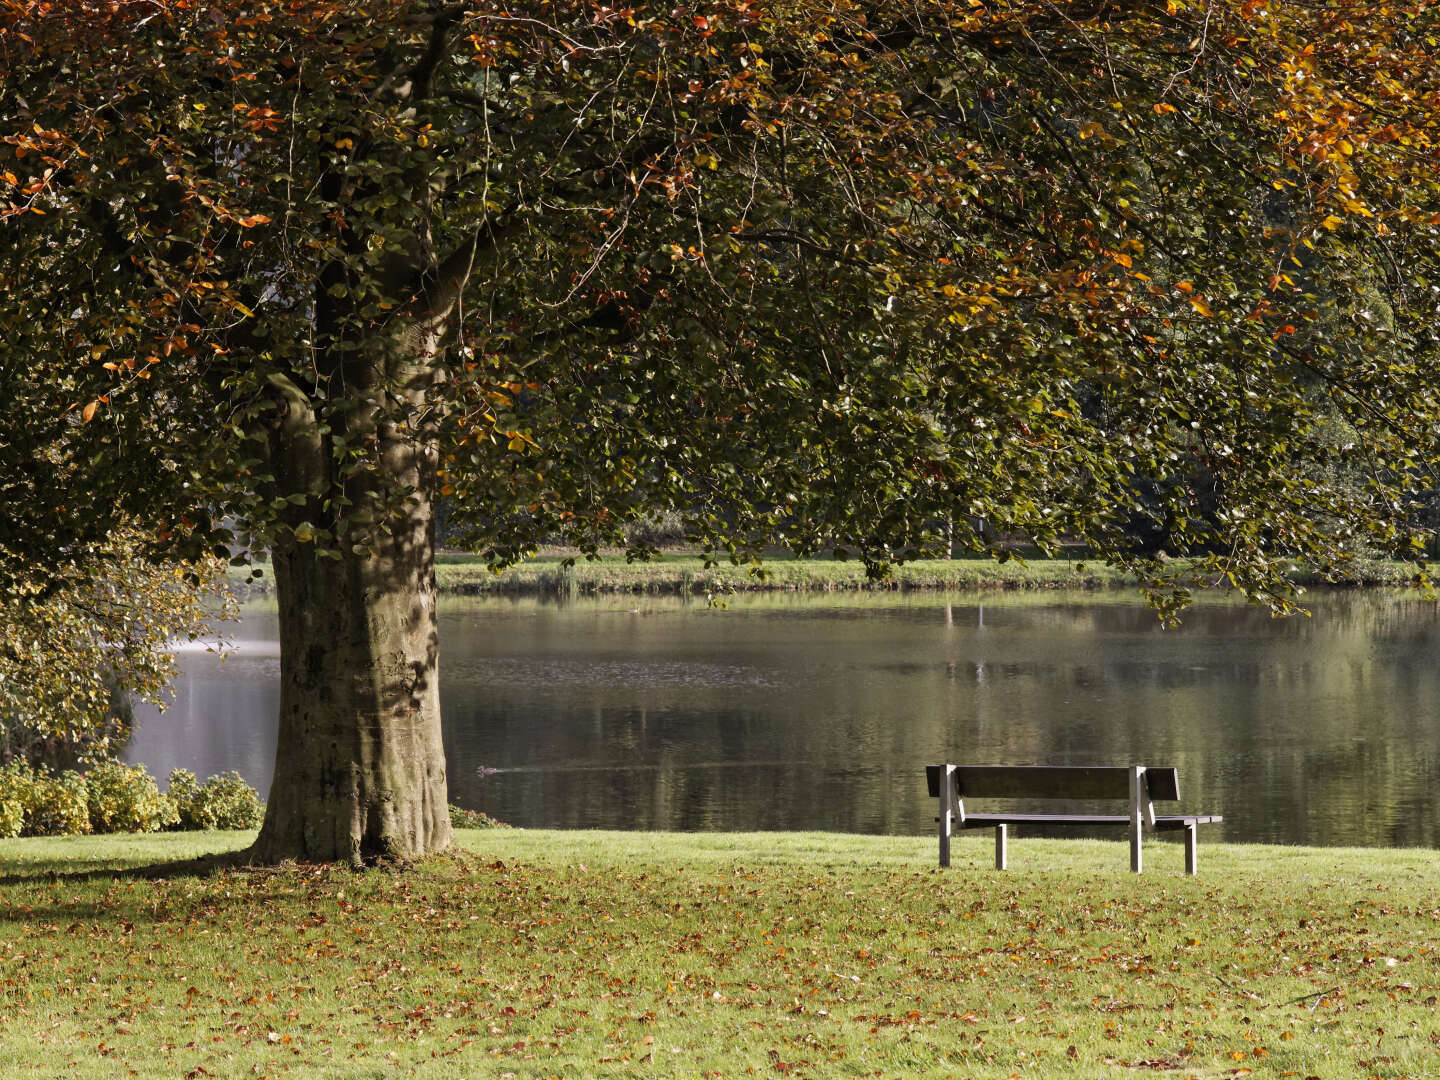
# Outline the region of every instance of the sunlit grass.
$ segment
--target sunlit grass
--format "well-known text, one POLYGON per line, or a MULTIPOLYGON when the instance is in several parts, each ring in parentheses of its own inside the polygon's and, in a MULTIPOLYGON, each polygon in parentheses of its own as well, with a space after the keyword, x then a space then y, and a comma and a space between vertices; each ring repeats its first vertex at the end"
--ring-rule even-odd
POLYGON ((1315 850, 1203 843, 1199 878, 1184 877, 1177 844, 1150 844, 1146 875, 1130 875, 1123 842, 1015 840, 1010 873, 989 870, 989 837, 962 836, 950 871, 937 869, 931 839, 783 834, 669 834, 512 830, 461 833, 462 852, 400 871, 312 868, 135 878, 116 869, 243 846, 246 833, 0 841, 0 1076, 536 1077, 755 1076, 1111 1077, 1153 1071, 1172 1076, 1419 1077, 1434 1076, 1440 1040, 1434 1021, 1440 987, 1440 854, 1429 851, 1315 850))

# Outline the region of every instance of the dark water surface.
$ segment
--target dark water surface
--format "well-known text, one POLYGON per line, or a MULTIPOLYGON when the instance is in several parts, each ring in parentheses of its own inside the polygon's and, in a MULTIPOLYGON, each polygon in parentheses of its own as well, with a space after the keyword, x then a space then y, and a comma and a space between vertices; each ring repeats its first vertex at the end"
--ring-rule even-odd
MULTIPOLYGON (((1279 620, 1239 603, 1209 600, 1191 610, 1178 630, 1163 630, 1147 607, 1126 598, 1064 595, 740 596, 724 611, 674 600, 620 598, 557 604, 528 600, 453 600, 441 609, 441 684, 452 800, 519 825, 684 830, 808 829, 917 835, 934 828, 921 767, 928 762, 1177 765, 1185 809, 1225 814, 1207 838, 1308 844, 1385 846, 1440 845, 1440 608, 1413 597, 1351 592, 1311 597, 1312 617, 1279 620)), ((199 648, 185 653, 175 703, 163 716, 146 711, 127 755, 160 776, 181 765, 202 775, 235 768, 264 791, 273 765, 279 665, 274 615, 255 611, 235 630, 236 648, 223 662, 199 648)))

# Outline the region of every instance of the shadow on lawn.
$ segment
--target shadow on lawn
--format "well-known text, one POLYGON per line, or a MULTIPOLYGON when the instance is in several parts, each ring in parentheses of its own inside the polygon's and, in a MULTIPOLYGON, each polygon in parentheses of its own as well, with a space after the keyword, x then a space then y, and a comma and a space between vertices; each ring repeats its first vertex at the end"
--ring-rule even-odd
POLYGON ((61 881, 80 882, 103 880, 165 880, 187 877, 209 877, 227 870, 244 869, 249 866, 247 850, 211 854, 189 859, 163 862, 139 866, 117 866, 98 859, 67 868, 39 863, 25 870, 12 870, 0 874, 0 888, 61 881))
MULTIPOLYGON (((13 869, 0 874, 0 889, 58 882, 133 881, 167 881, 188 878, 207 879, 233 871, 255 879, 284 874, 297 874, 303 877, 324 877, 369 872, 400 872, 428 863, 463 863, 467 865, 479 865, 485 861, 473 852, 454 850, 432 855, 420 860, 379 859, 357 870, 344 863, 301 863, 289 861, 276 865, 255 863, 249 847, 237 850, 207 854, 188 859, 168 861, 136 866, 119 866, 102 859, 76 860, 65 867, 39 862, 24 870, 13 869)), ((0 909, 0 922, 8 916, 0 909)))

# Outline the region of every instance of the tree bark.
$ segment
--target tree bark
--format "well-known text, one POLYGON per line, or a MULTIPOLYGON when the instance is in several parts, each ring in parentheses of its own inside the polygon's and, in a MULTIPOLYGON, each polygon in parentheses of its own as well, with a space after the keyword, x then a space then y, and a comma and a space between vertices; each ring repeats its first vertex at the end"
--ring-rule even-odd
POLYGON ((276 494, 295 503, 290 530, 271 550, 278 602, 282 684, 276 762, 264 823, 248 855, 252 862, 272 864, 288 859, 363 864, 386 858, 412 858, 444 849, 451 841, 438 686, 438 639, 435 604, 433 499, 437 459, 433 433, 412 421, 424 411, 426 389, 438 377, 436 337, 407 340, 406 362, 377 364, 374 375, 387 370, 390 394, 370 397, 391 404, 351 410, 343 421, 349 438, 365 437, 373 455, 362 469, 347 468, 334 449, 330 424, 317 419, 316 403, 283 376, 272 381, 280 403, 269 446, 276 494), (339 494, 359 510, 334 540, 306 539, 306 529, 339 494))
MULTIPOLYGON (((272 553, 279 611, 282 688, 275 769, 263 826, 247 857, 268 865, 289 859, 363 864, 386 858, 412 858, 445 849, 452 843, 438 687, 438 648, 434 572, 434 505, 438 468, 437 424, 444 407, 445 343, 479 251, 493 257, 503 232, 478 232, 440 261, 432 253, 426 215, 420 211, 407 220, 411 241, 400 245, 379 277, 384 295, 409 298, 396 313, 377 324, 331 286, 346 283, 346 268, 337 263, 321 274, 316 289, 313 367, 307 389, 287 374, 271 374, 268 387, 276 406, 264 436, 271 474, 265 494, 284 503, 272 553)), ((428 206, 428 189, 422 176, 416 206, 428 206)))
POLYGON ((428 522, 416 522, 385 551, 362 557, 326 558, 311 544, 291 544, 273 554, 279 607, 282 683, 276 765, 263 827, 250 853, 254 861, 271 864, 288 859, 362 864, 385 858, 413 858, 448 847, 451 841, 438 688, 438 655, 431 533, 428 522))

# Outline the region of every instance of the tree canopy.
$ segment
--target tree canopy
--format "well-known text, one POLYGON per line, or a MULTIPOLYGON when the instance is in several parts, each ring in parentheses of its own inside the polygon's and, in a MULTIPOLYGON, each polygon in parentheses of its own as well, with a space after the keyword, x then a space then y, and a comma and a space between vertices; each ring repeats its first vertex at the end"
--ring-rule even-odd
POLYGON ((766 543, 851 549, 877 568, 940 543, 946 521, 973 547, 972 517, 1047 545, 1068 533, 1161 580, 1169 564, 1130 542, 1135 514, 1160 521, 1171 546, 1200 557, 1199 570, 1283 606, 1286 568, 1295 557, 1338 568, 1367 542, 1403 551, 1434 444, 1437 51, 1434 5, 1265 2, 738 0, 696 4, 317 2, 6 0, 0 16, 0 269, 4 437, 0 466, 12 576, 133 516, 153 524, 146 548, 159 557, 261 543, 275 551, 286 669, 282 745, 344 744, 309 771, 277 772, 279 790, 344 790, 342 814, 274 799, 257 857, 401 854, 443 845, 432 591, 433 502, 449 497, 472 545, 505 562, 554 537, 593 553, 648 509, 675 510, 714 551, 746 559, 766 543), (390 740, 401 718, 435 714, 427 733, 401 751, 390 740), (375 778, 368 762, 395 758, 409 779, 375 778))

